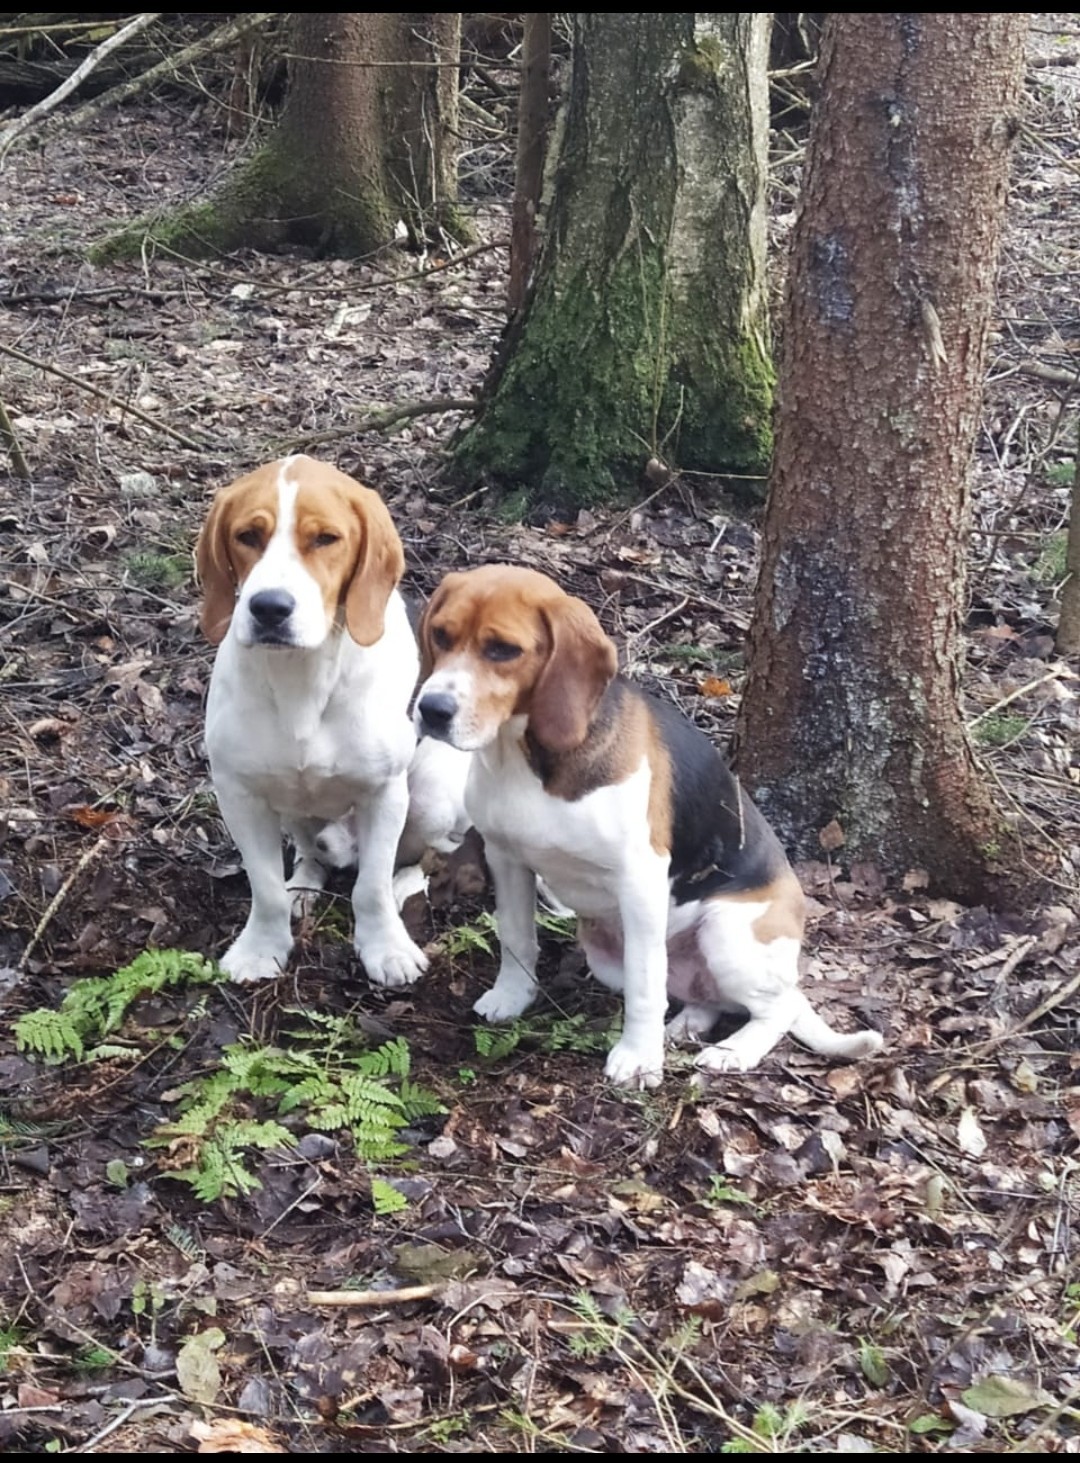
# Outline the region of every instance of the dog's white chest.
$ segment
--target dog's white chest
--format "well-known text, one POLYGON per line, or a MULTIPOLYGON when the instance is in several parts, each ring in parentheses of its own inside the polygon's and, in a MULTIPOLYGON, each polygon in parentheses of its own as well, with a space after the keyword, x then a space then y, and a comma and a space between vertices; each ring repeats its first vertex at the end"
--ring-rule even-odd
POLYGON ((582 916, 601 918, 616 911, 621 872, 637 857, 648 852, 647 821, 649 770, 646 763, 622 783, 601 787, 572 802, 549 794, 528 764, 518 744, 498 746, 474 756, 466 791, 467 813, 486 840, 498 842, 539 876, 558 900, 582 916))

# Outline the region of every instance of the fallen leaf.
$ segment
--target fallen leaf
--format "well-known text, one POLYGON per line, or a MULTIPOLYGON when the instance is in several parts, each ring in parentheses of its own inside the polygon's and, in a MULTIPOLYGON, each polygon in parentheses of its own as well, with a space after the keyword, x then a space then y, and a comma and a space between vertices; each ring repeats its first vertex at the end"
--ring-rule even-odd
POLYGON ((713 698, 725 697, 731 694, 732 690, 731 682, 723 678, 714 676, 706 676, 699 684, 699 690, 702 695, 713 698))
POLYGON ((969 1106, 963 1109, 957 1126, 957 1137, 960 1148, 971 1157, 979 1158, 986 1152, 987 1140, 978 1122, 974 1109, 969 1106))
POLYGON ((220 1369, 214 1354, 225 1342, 225 1334, 220 1328, 212 1327, 185 1338, 177 1355, 176 1363, 177 1377, 181 1391, 191 1400, 208 1405, 216 1401, 221 1385, 220 1369))
POLYGON ((198 1453, 230 1452, 235 1453, 284 1453, 289 1451, 273 1438, 265 1429, 238 1419, 220 1418, 208 1423, 197 1421, 191 1423, 190 1434, 199 1442, 198 1453))
POLYGON ((821 847, 825 850, 831 852, 837 850, 845 844, 845 833, 837 820, 833 819, 819 831, 818 840, 821 847))
POLYGON ((1054 1399, 1038 1386, 1025 1379, 992 1373, 961 1393, 964 1405, 990 1418, 1003 1418, 1028 1412, 1041 1407, 1053 1405, 1054 1399))

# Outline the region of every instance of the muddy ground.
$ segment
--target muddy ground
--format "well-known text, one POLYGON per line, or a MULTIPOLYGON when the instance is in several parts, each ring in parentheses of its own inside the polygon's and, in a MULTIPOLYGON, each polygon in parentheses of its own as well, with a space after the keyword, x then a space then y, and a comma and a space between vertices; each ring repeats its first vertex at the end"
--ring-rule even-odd
MULTIPOLYGON (((0 456, 0 1152, 0 1446, 10 1451, 1080 1451, 1078 1184, 1077 666, 1055 659, 1052 635, 1077 431, 1080 33, 1065 17, 1035 17, 1026 126, 1020 143, 977 469, 966 697, 974 734, 1002 799, 1034 837, 1055 841, 1057 902, 1007 918, 929 896, 919 869, 891 888, 874 868, 823 859, 799 869, 813 901, 808 989, 838 1025, 872 1024, 887 1036, 884 1055, 859 1067, 830 1067, 786 1041, 756 1072, 697 1086, 677 1059, 658 1093, 613 1091, 600 1075, 616 1003, 582 979, 580 956, 558 929, 544 933, 548 1005, 500 1048, 481 1050, 469 1007, 494 976, 482 865, 474 847, 440 870, 408 919, 434 955, 430 977, 406 994, 371 991, 350 955, 345 882, 305 921, 287 977, 259 990, 183 983, 137 1002, 95 1054, 51 1066, 16 1048, 14 1019, 157 948, 219 955, 246 915, 246 884, 213 802, 200 736, 211 652, 198 636, 190 547, 213 488, 287 448, 308 446, 382 491, 406 542, 409 588, 422 596, 448 568, 507 558, 548 570, 595 605, 631 671, 726 742, 738 701, 758 534, 707 482, 681 478, 615 511, 529 528, 442 477, 442 451, 461 416, 432 411, 377 433, 356 424, 386 405, 474 394, 505 319, 506 149, 478 134, 465 157, 466 187, 486 248, 459 259, 399 255, 346 264, 288 255, 193 265, 162 256, 94 270, 81 251, 106 225, 197 192, 230 155, 210 102, 162 96, 6 162, 0 206, 0 339, 38 364, 1 356, 0 388, 34 474, 24 483, 0 456), (187 1179, 214 1130, 182 1132, 187 1089, 222 1072, 222 1052, 308 1053, 321 1071, 400 1036, 433 1111, 409 1117, 404 1158, 362 1157, 348 1128, 316 1131, 302 1105, 285 1117, 294 1145, 235 1151, 212 1183, 187 1179), (309 1290, 365 1291, 363 1306, 322 1307, 309 1290)), ((778 249, 791 223, 798 114, 778 130, 773 224, 778 249)), ((274 1120, 281 1097, 269 1087, 234 1093, 233 1119, 274 1120)))

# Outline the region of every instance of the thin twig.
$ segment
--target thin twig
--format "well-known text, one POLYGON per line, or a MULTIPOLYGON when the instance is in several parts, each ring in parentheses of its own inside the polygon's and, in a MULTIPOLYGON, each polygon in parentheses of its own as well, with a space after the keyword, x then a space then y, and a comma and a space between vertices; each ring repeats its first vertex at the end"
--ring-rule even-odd
POLYGON ((92 846, 85 851, 51 900, 40 918, 31 938, 18 963, 17 970, 23 971, 49 925, 64 901, 76 880, 86 868, 103 850, 110 840, 103 833, 92 846))
POLYGON ((10 457, 12 469, 15 475, 25 480, 31 479, 31 471, 4 403, 0 398, 0 441, 6 443, 10 457))
POLYGON ((255 13, 240 16, 230 23, 222 25, 202 40, 191 44, 135 77, 117 85, 60 119, 65 127, 80 127, 100 112, 127 100, 165 76, 172 75, 182 67, 222 49, 240 39, 251 30, 263 26, 278 13, 255 13))
POLYGON ((159 1406, 170 1400, 169 1398, 152 1397, 135 1400, 127 1405, 119 1414, 83 1443, 78 1451, 83 1452, 91 1452, 99 1443, 126 1424, 136 1412, 149 1406, 159 1406))
POLYGON ((117 407, 123 412, 141 421, 145 424, 173 438, 193 451, 200 452, 204 450, 203 445, 174 428, 117 397, 54 365, 31 356, 0 341, 0 352, 20 361, 25 364, 53 375, 117 407))
POLYGON ((474 398, 435 398, 415 403, 401 403, 357 419, 340 427, 316 433, 305 434, 286 439, 276 439, 272 445, 274 450, 291 451, 297 448, 316 445, 367 431, 385 431, 404 421, 425 415, 451 411, 474 412, 478 404, 474 398))
POLYGON ((308 1291, 305 1299, 309 1305, 340 1307, 378 1307, 427 1299, 437 1296, 443 1287, 439 1285, 427 1284, 386 1290, 362 1290, 308 1291))
POLYGON ((32 128, 39 119, 50 112, 81 86, 82 82, 111 54, 159 19, 163 13, 144 13, 137 16, 127 25, 102 42, 83 61, 54 91, 6 127, 0 134, 0 163, 19 138, 32 128))
POLYGON ((406 283, 416 280, 424 280, 432 275, 456 266, 486 252, 507 247, 504 240, 495 240, 478 244, 454 254, 442 261, 435 264, 405 275, 387 275, 369 283, 357 287, 350 292, 356 294, 373 291, 394 284, 406 283))
POLYGON ((629 637, 629 641, 635 641, 651 633, 661 625, 681 613, 690 604, 690 595, 685 595, 679 603, 650 622, 640 629, 636 631, 629 637))
MULTIPOLYGON (((1080 973, 1078 973, 1062 987, 1051 994, 1006 1031, 992 1037, 974 1048, 974 1055, 980 1056, 1016 1036, 1032 1025, 1071 996, 1080 986, 1080 973)), ((1025 948, 1023 955, 1029 953, 1025 948)))
POLYGON ((972 718, 967 724, 969 730, 987 717, 991 716, 1044 683, 1072 674, 1067 667, 1059 666, 1014 690, 972 718))

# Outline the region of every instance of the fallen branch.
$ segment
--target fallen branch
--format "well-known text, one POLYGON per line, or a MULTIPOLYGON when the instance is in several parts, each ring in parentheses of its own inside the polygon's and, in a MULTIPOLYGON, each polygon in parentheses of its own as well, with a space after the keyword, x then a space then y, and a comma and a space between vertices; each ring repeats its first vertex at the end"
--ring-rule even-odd
POLYGON ((137 76, 115 86, 57 121, 67 127, 80 127, 103 110, 122 103, 162 78, 174 74, 182 67, 216 52, 239 40, 248 32, 263 25, 278 13, 256 13, 240 16, 234 21, 222 25, 201 41, 194 42, 137 76))
POLYGON ((385 1290, 361 1290, 309 1291, 306 1296, 307 1303, 311 1305, 341 1307, 380 1307, 385 1305, 400 1304, 432 1298, 438 1294, 443 1287, 439 1285, 426 1284, 385 1290))
POLYGON ((32 475, 4 403, 0 399, 0 440, 7 444, 13 472, 22 479, 29 479, 32 475))
POLYGON ((17 969, 21 972, 25 969, 32 954, 76 881, 86 868, 104 849, 111 840, 103 833, 81 856, 45 909, 18 963, 17 969))
POLYGON ((137 16, 127 25, 96 47, 59 87, 0 132, 0 162, 22 134, 30 130, 39 119, 49 113, 81 86, 82 82, 111 54, 159 19, 163 13, 144 13, 137 16))
POLYGON ((288 451, 341 439, 351 435, 368 431, 386 431, 401 422, 425 415, 453 411, 474 412, 478 404, 474 398, 435 398, 413 403, 401 403, 357 419, 344 426, 317 433, 307 434, 287 439, 277 439, 271 444, 275 450, 288 451))
POLYGON ((203 445, 176 429, 96 386, 52 364, 30 356, 0 341, 0 352, 34 368, 42 370, 78 387, 116 407, 147 425, 169 436, 194 451, 204 451, 203 445))
POLYGON ((1052 366, 1036 360, 1022 362, 1018 369, 1021 373, 1056 384, 1075 386, 1080 382, 1080 369, 1070 370, 1052 366))

